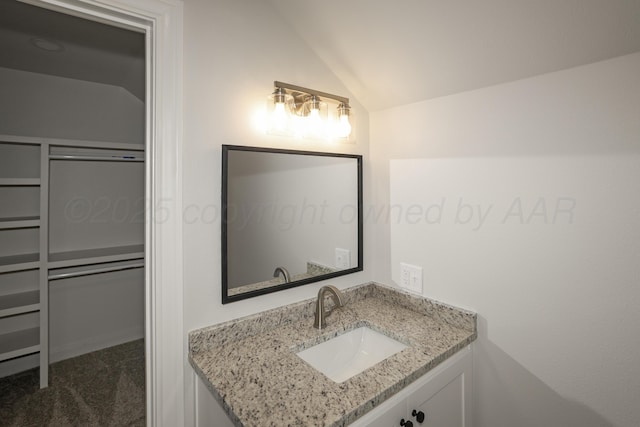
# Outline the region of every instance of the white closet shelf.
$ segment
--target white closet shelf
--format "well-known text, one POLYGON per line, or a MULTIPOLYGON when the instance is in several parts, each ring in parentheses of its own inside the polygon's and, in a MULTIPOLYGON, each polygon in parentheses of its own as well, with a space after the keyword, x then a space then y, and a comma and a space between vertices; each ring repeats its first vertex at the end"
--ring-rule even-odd
POLYGON ((9 256, 0 257, 0 273, 14 272, 32 269, 35 269, 39 267, 39 253, 33 253, 31 254, 24 254, 9 256))
POLYGON ((84 140, 76 140, 56 138, 33 137, 12 135, 0 135, 0 141, 22 144, 47 144, 60 146, 75 147, 100 148, 119 149, 138 151, 144 151, 144 143, 128 143, 104 141, 84 140))
POLYGON ((48 268, 52 269, 102 263, 140 259, 144 259, 144 245, 132 245, 128 246, 123 246, 92 249, 64 252, 54 253, 49 254, 48 268))
POLYGON ((0 186, 39 186, 42 181, 38 178, 0 178, 0 186))
POLYGON ((55 280, 86 276, 88 275, 99 274, 122 271, 140 268, 144 268, 145 264, 143 258, 123 261, 95 264, 54 269, 50 269, 48 277, 50 281, 55 280))
POLYGON ((39 339, 39 328, 30 328, 32 329, 27 329, 0 335, 0 361, 6 360, 30 354, 38 352, 40 350, 39 339))
POLYGON ((39 291, 37 290, 0 296, 0 318, 10 316, 37 311, 40 309, 39 300, 39 291))
POLYGON ((144 162, 144 157, 126 156, 100 156, 78 155, 49 155, 49 159, 54 160, 72 160, 95 161, 100 161, 123 162, 144 162))
POLYGON ((40 227, 40 218, 37 216, 28 216, 26 217, 14 217, 0 218, 0 230, 5 229, 30 228, 40 227))

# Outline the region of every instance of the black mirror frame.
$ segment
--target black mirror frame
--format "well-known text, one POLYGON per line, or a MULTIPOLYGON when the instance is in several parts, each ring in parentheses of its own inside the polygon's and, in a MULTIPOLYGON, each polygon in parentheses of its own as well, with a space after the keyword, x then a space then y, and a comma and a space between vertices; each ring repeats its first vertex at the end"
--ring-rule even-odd
POLYGON ((222 145, 222 172, 221 211, 222 215, 221 246, 222 280, 222 303, 225 304, 308 284, 358 272, 363 270, 363 171, 362 167, 363 159, 362 155, 294 150, 232 145, 222 145), (227 230, 227 212, 228 156, 230 151, 246 151, 302 155, 332 157, 351 158, 357 160, 357 190, 358 220, 358 265, 353 268, 338 271, 318 276, 307 278, 262 289, 255 290, 231 296, 228 295, 227 246, 228 235, 227 230))

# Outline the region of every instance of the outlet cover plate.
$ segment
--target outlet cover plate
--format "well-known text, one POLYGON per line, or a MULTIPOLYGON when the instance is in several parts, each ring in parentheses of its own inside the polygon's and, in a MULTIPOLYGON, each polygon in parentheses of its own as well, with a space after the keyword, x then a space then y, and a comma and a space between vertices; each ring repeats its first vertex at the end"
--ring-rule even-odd
POLYGON ((417 266, 405 263, 400 263, 400 287, 412 292, 419 294, 423 294, 423 280, 422 267, 417 266))

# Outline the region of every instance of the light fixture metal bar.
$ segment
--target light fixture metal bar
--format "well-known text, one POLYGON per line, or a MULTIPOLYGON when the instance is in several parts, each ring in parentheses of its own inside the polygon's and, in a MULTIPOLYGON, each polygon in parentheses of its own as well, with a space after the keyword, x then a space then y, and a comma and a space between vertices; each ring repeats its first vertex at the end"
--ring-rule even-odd
POLYGON ((349 104, 349 100, 348 98, 319 91, 299 86, 281 82, 277 81, 274 81, 274 87, 277 88, 288 89, 292 91, 298 92, 302 92, 311 95, 315 95, 321 98, 327 98, 335 100, 342 103, 349 104))

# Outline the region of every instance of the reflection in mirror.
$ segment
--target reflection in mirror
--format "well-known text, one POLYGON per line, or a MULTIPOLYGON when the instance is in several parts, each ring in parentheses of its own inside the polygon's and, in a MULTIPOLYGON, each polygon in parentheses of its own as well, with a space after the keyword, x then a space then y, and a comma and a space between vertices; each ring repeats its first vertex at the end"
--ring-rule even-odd
POLYGON ((362 270, 362 156, 352 155, 223 145, 222 234, 222 257, 223 303, 229 302, 310 283, 362 270))

